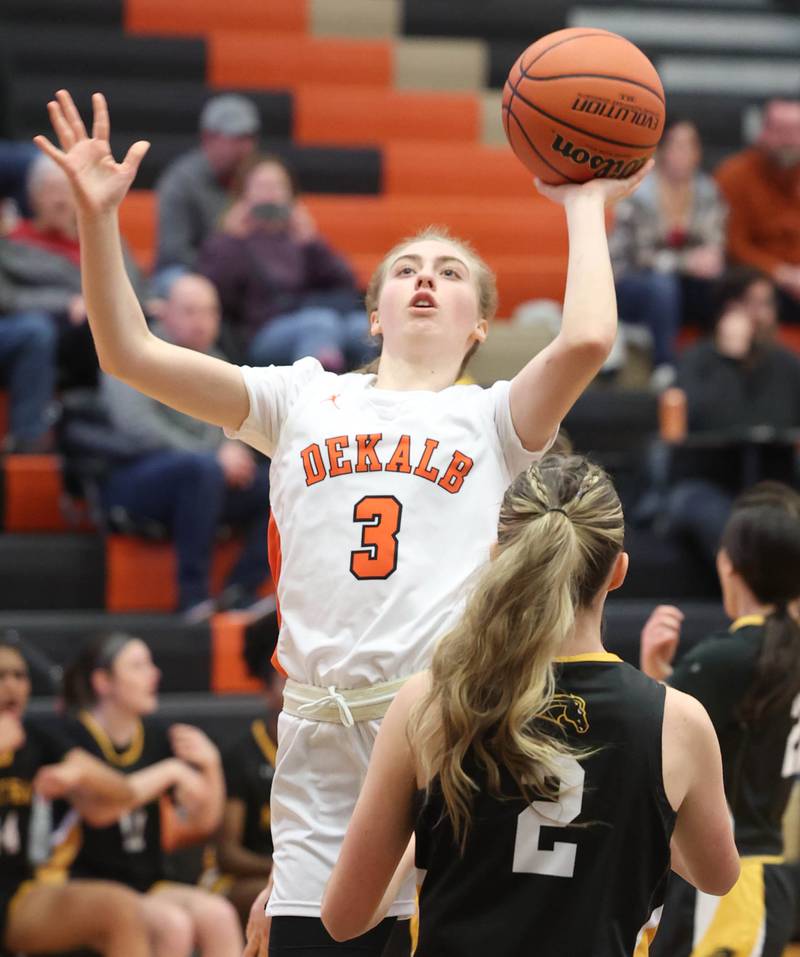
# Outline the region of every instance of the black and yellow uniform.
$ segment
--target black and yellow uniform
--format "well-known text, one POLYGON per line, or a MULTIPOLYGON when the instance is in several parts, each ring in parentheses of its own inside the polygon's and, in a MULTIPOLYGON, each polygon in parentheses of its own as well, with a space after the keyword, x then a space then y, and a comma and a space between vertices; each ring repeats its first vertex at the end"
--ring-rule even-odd
POLYGON ((228 798, 238 799, 243 802, 245 809, 245 819, 242 846, 255 853, 271 857, 273 848, 270 826, 270 791, 275 768, 276 746, 268 732, 264 721, 259 719, 253 721, 247 734, 241 737, 224 756, 223 763, 228 798))
MULTIPOLYGON (((75 878, 115 880, 143 893, 164 878, 164 864, 161 840, 160 804, 156 800, 130 812, 109 827, 97 828, 76 820, 53 857, 75 878)), ((173 756, 165 727, 157 721, 139 721, 132 740, 123 748, 117 748, 103 729, 88 713, 82 712, 77 720, 69 723, 67 730, 74 743, 121 773, 130 774, 173 756)))
POLYGON ((572 745, 587 753, 583 759, 565 759, 559 801, 524 801, 507 772, 503 772, 504 801, 488 794, 485 772, 472 763, 468 770, 479 785, 463 855, 459 852, 436 779, 419 815, 416 828, 417 866, 427 871, 420 894, 420 927, 417 957, 514 957, 530 953, 542 957, 627 957, 646 954, 650 932, 662 900, 670 863, 669 845, 675 819, 664 790, 662 772, 662 729, 666 689, 613 655, 603 653, 564 659, 559 668, 557 702, 553 714, 572 745))
MULTIPOLYGON (((242 845, 252 852, 271 857, 273 852, 271 830, 270 797, 277 747, 268 732, 264 720, 258 719, 253 721, 247 733, 239 738, 223 755, 223 765, 227 797, 242 801, 245 808, 245 816, 242 845)), ((204 870, 201 880, 201 885, 216 893, 227 894, 236 878, 220 871, 215 847, 209 846, 204 856, 204 870)))
POLYGON ((660 957, 779 957, 794 929, 795 882, 790 872, 782 866, 783 842, 781 824, 795 775, 800 771, 800 687, 793 702, 752 724, 741 719, 739 712, 741 703, 753 683, 764 636, 764 618, 758 615, 738 619, 728 631, 705 639, 678 662, 669 684, 696 697, 707 709, 720 741, 726 794, 734 823, 735 840, 742 859, 742 874, 733 889, 723 899, 704 895, 676 876, 671 877, 662 920, 651 952, 660 957))
POLYGON ((46 728, 29 721, 24 721, 25 743, 15 752, 0 752, 0 953, 2 948, 8 911, 20 889, 35 877, 34 867, 31 861, 31 833, 35 802, 32 783, 37 772, 42 766, 60 761, 70 749, 70 743, 46 728))

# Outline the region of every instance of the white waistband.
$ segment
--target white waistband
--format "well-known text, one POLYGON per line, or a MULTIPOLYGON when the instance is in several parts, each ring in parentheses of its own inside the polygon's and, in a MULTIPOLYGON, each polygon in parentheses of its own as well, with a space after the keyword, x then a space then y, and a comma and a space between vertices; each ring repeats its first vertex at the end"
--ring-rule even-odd
POLYGON ((384 716, 395 696, 408 678, 401 678, 390 682, 380 683, 357 689, 338 689, 334 686, 322 687, 307 685, 287 679, 284 691, 283 711, 297 717, 342 724, 348 728, 359 722, 379 719, 384 716))

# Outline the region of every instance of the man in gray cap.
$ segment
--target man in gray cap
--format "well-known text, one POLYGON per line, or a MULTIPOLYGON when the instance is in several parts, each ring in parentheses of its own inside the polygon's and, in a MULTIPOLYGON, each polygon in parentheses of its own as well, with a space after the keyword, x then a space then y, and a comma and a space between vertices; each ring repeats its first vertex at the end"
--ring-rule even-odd
POLYGON ((205 104, 200 117, 200 146, 175 160, 164 170, 156 186, 158 197, 158 242, 155 285, 159 295, 167 295, 172 280, 193 268, 197 254, 204 241, 217 225, 221 215, 231 199, 231 189, 236 173, 256 151, 260 122, 258 111, 251 100, 236 94, 224 94, 212 98, 205 104))

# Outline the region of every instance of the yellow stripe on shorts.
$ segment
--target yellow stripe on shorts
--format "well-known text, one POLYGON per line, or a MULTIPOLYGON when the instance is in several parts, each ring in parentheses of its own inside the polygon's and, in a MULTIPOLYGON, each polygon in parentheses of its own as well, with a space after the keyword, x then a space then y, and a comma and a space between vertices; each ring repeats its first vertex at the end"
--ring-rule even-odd
MULTIPOLYGON (((691 957, 707 957, 728 951, 753 957, 760 957, 764 941, 766 913, 764 883, 764 864, 782 862, 781 857, 752 857, 742 859, 739 879, 730 892, 723 897, 716 899, 718 903, 711 919, 702 936, 693 949, 691 957)), ((702 895, 705 900, 715 900, 708 895, 702 895)), ((698 893, 698 906, 702 906, 700 900, 698 893)))

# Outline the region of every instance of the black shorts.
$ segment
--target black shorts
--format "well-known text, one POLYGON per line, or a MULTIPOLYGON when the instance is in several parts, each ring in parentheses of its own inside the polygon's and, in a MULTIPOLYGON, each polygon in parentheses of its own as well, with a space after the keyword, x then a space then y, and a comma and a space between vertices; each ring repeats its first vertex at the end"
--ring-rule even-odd
POLYGON ((280 915, 272 918, 270 933, 269 952, 270 957, 407 957, 410 953, 409 922, 387 918, 366 934, 347 942, 336 942, 328 934, 319 918, 280 915))
POLYGON ((724 897, 718 898, 703 894, 674 874, 670 878, 662 918, 649 951, 650 957, 770 957, 781 956, 794 931, 797 892, 795 875, 791 869, 775 858, 743 857, 741 863, 741 874, 734 888, 724 897))

